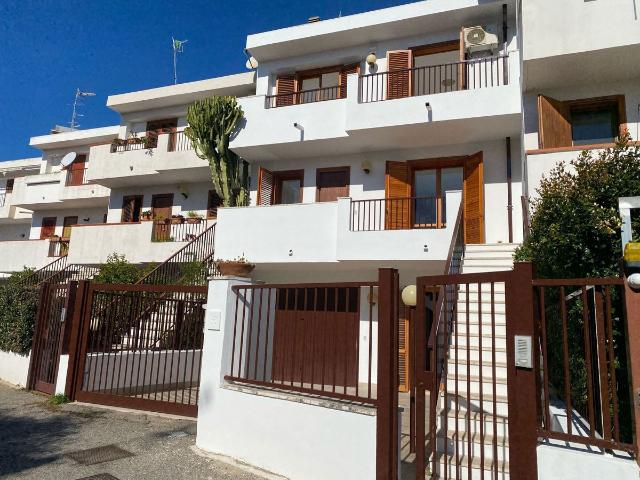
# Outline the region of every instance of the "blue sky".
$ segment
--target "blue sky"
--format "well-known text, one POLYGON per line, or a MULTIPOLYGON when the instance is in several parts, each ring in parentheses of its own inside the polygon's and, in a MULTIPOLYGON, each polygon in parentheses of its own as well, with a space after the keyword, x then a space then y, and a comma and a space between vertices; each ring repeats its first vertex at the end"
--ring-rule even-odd
POLYGON ((0 36, 2 43, 0 50, 0 129, 3 133, 0 143, 0 161, 40 155, 38 151, 28 146, 29 137, 47 133, 55 124, 68 125, 71 115, 71 105, 76 88, 97 93, 95 97, 86 99, 79 122, 82 128, 90 128, 118 123, 118 115, 104 106, 108 95, 172 84, 171 36, 189 41, 179 58, 178 81, 185 82, 246 71, 243 51, 247 34, 304 23, 309 16, 319 15, 324 19, 407 3, 407 0, 319 0, 294 2, 282 0, 257 1, 187 0, 145 0, 134 2, 122 0, 0 0, 0 36))

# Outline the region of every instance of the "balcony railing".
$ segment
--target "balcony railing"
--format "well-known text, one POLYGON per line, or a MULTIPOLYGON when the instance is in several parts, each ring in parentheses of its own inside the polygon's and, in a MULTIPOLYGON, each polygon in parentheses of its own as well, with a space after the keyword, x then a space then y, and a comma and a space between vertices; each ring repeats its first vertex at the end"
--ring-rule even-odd
POLYGON ((346 92, 344 87, 338 86, 321 88, 290 93, 265 96, 265 108, 269 109, 271 108, 287 106, 298 104, 303 104, 319 102, 344 98, 346 92))
POLYGON ((67 255, 69 250, 69 240, 60 238, 52 238, 49 243, 49 247, 48 256, 51 257, 59 257, 67 255))
POLYGON ((153 149, 157 147, 158 140, 157 135, 150 135, 143 137, 134 137, 126 139, 116 139, 111 145, 111 153, 139 150, 149 149, 153 149))
POLYGON ((408 197, 406 198, 393 198, 358 200, 352 200, 350 207, 350 231, 358 231, 406 230, 411 229, 446 228, 446 211, 445 198, 431 197, 408 197))
POLYGON ((169 133, 169 137, 168 150, 169 152, 190 150, 194 148, 193 147, 191 141, 186 135, 183 131, 176 131, 169 133))
POLYGON ((205 231, 207 227, 206 221, 202 219, 194 220, 188 220, 182 221, 178 219, 169 219, 165 220, 156 220, 153 225, 151 237, 151 242, 188 242, 193 240, 199 235, 205 231))
POLYGON ((427 95, 508 85, 508 55, 496 56, 462 61, 444 64, 396 70, 385 72, 363 75, 359 76, 359 103, 368 103, 414 96, 427 95))
POLYGON ((87 168, 85 167, 84 169, 72 170, 67 170, 65 186, 75 186, 84 185, 88 183, 86 176, 87 168))

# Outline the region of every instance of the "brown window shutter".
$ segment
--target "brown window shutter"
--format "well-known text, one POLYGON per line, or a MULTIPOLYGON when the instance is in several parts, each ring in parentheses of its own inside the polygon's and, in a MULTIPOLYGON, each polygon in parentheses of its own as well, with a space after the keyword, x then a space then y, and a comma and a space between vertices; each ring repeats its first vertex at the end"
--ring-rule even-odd
POLYGON ((572 146, 572 132, 569 108, 568 104, 543 95, 538 95, 539 143, 539 148, 543 149, 572 146))
POLYGON ((259 171, 258 182, 257 201, 257 205, 272 205, 274 197, 274 180, 272 172, 260 166, 259 171))
POLYGON ((401 306, 398 322, 399 349, 398 351, 399 361, 398 365, 399 371, 399 392, 408 392, 410 388, 410 322, 411 308, 407 306, 401 306))
POLYGON ((464 236, 466 244, 473 244, 484 243, 485 239, 484 230, 484 206, 483 183, 483 156, 481 151, 468 157, 465 162, 464 169, 463 204, 464 226, 464 236))
POLYGON ((409 178, 409 173, 408 164, 404 162, 388 161, 386 165, 386 169, 385 190, 387 199, 403 199, 405 200, 386 201, 386 230, 401 229, 410 229, 411 195, 411 184, 409 178))
POLYGON ((295 75, 288 75, 286 76, 281 76, 277 78, 276 87, 277 91, 276 106, 286 106, 291 105, 295 103, 296 79, 295 75))
POLYGON ((411 73, 409 69, 412 67, 412 50, 398 50, 387 52, 387 99, 392 99, 408 97, 411 93, 411 73))
POLYGON ((354 64, 352 65, 344 66, 340 72, 340 77, 339 81, 340 87, 340 98, 347 98, 347 78, 349 74, 359 73, 360 68, 360 64, 354 64))

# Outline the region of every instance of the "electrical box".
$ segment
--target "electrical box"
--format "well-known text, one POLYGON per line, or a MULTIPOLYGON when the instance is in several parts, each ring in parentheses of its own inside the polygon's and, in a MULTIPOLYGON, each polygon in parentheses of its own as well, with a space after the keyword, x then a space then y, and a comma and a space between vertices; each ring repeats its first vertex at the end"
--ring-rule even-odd
POLYGON ((206 329, 212 331, 220 331, 221 325, 221 317, 222 312, 219 310, 207 310, 205 321, 206 329))
POLYGON ((533 368, 532 349, 532 336, 514 335, 515 343, 515 366, 521 368, 526 368, 530 369, 533 368))

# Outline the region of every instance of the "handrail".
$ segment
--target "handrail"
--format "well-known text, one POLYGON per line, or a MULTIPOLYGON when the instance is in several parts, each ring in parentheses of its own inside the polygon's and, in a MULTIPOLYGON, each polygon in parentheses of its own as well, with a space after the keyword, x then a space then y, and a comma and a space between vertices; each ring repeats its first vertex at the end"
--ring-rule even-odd
POLYGON ((349 227, 350 231, 368 231, 445 228, 447 224, 442 221, 445 213, 443 205, 438 203, 438 197, 413 197, 368 199, 350 200, 350 222, 349 227))
POLYGON ((67 267, 67 255, 63 255, 46 265, 36 270, 29 276, 22 280, 21 284, 24 286, 36 286, 46 281, 48 281, 67 267), (52 275, 44 276, 49 273, 52 275))

